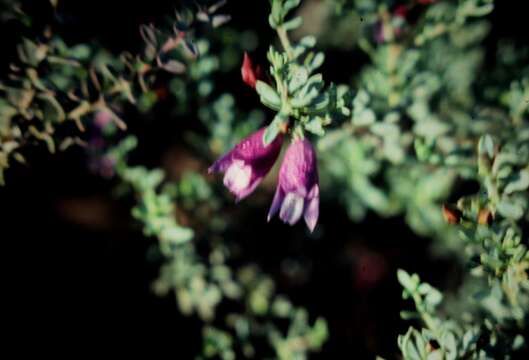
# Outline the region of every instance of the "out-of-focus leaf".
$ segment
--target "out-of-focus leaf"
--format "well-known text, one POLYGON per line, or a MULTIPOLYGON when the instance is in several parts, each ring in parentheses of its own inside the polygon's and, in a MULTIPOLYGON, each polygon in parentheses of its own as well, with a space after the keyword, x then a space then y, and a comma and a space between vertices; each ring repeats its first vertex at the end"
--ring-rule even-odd
POLYGON ((515 174, 510 180, 505 187, 504 192, 506 194, 511 194, 515 192, 526 190, 529 186, 529 170, 522 170, 515 174))

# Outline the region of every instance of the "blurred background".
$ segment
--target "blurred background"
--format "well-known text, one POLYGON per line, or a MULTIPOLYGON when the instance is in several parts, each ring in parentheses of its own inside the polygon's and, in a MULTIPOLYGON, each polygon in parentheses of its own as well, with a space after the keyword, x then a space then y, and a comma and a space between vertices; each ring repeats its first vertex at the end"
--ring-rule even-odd
MULTIPOLYGON (((164 259, 153 250, 158 240, 143 235, 140 227, 130 215, 133 197, 114 197, 115 181, 90 171, 90 155, 80 146, 52 155, 38 147, 25 150, 29 165, 14 164, 5 174, 7 186, 0 188, 0 203, 2 283, 4 341, 9 347, 18 343, 56 350, 66 344, 92 349, 148 349, 154 353, 163 352, 179 359, 192 359, 202 347, 200 320, 181 315, 174 295, 157 296, 152 286, 164 259)), ((408 324, 399 318, 399 310, 411 307, 401 297, 401 289, 394 274, 399 267, 419 273, 424 280, 444 290, 455 289, 461 282, 461 265, 448 254, 432 253, 430 238, 417 236, 400 215, 384 219, 369 211, 362 222, 352 222, 346 210, 335 201, 322 201, 320 224, 316 233, 309 237, 301 224, 290 228, 276 220, 267 224, 265 215, 273 189, 273 178, 251 198, 236 206, 228 203, 220 210, 240 224, 230 227, 230 238, 246 262, 256 263, 275 280, 278 292, 289 296, 292 302, 327 320, 330 335, 321 352, 310 355, 314 359, 372 358, 377 355, 396 359, 398 352, 396 337, 407 330, 408 324)), ((60 17, 55 29, 69 43, 94 41, 113 52, 139 51, 141 42, 139 27, 172 13, 175 7, 174 1, 152 0, 148 2, 137 1, 61 0, 60 17)), ((187 171, 192 170, 205 176, 210 160, 198 155, 185 136, 188 131, 206 132, 194 119, 174 117, 171 101, 157 104, 146 114, 125 106, 122 115, 129 125, 129 133, 137 135, 139 145, 132 158, 132 163, 161 167, 176 181, 187 171)), ((321 71, 329 82, 348 82, 369 60, 355 45, 354 27, 333 37, 333 23, 329 23, 326 11, 328 0, 306 0, 300 11, 305 18, 305 26, 299 31, 317 34, 327 59, 321 71)), ((268 45, 276 39, 267 22, 268 1, 243 1, 229 0, 223 10, 232 20, 224 26, 245 37, 242 43, 258 62, 265 64, 268 45)), ((486 60, 483 72, 495 64, 498 38, 507 38, 515 44, 528 44, 526 21, 520 2, 501 0, 489 17, 492 27, 485 40, 486 60)), ((28 29, 8 20, 1 22, 0 37, 2 48, 0 67, 4 73, 15 56, 20 34, 30 36, 55 16, 45 1, 34 1, 24 10, 33 15, 34 24, 28 29)), ((232 68, 220 75, 217 86, 234 94, 238 107, 249 110, 260 107, 259 100, 240 79, 241 52, 233 52, 232 68)), ((475 184, 462 184, 453 198, 475 191, 475 184)), ((340 193, 323 195, 330 199, 340 198, 340 193)), ((208 177, 219 185, 220 177, 208 177)), ((188 106, 200 106, 190 101, 188 106)))

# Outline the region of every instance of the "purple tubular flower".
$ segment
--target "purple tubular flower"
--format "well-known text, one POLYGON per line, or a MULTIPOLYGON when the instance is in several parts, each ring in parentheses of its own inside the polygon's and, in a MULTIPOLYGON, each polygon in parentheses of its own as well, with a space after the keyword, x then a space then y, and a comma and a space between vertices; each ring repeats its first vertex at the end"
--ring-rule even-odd
POLYGON ((280 133, 267 147, 263 143, 263 135, 266 128, 262 128, 244 139, 231 150, 220 158, 208 169, 208 173, 217 172, 225 172, 224 179, 224 184, 236 197, 236 201, 239 201, 250 194, 258 185, 270 170, 279 155, 283 141, 283 137, 280 133))
POLYGON ((306 223, 311 232, 314 230, 319 216, 319 190, 317 164, 315 149, 309 141, 305 139, 296 139, 290 145, 285 154, 279 173, 279 181, 270 210, 268 214, 268 222, 279 210, 279 216, 283 222, 293 225, 303 216, 306 223))

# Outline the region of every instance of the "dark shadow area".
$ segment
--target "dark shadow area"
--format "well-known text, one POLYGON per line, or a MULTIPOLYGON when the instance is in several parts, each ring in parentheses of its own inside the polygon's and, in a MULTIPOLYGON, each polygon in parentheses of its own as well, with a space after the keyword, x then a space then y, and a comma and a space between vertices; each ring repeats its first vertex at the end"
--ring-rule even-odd
MULTIPOLYGON (((80 148, 57 155, 49 155, 45 149, 36 147, 26 154, 31 166, 15 165, 5 173, 7 186, 0 188, 0 223, 2 227, 0 258, 2 265, 2 294, 7 303, 3 308, 2 320, 12 347, 19 341, 40 342, 51 348, 63 342, 88 348, 135 348, 177 355, 177 359, 193 359, 201 345, 200 324, 196 318, 180 316, 174 297, 158 298, 151 290, 151 283, 157 276, 160 262, 149 260, 147 253, 156 241, 144 237, 129 213, 132 199, 117 201, 112 197, 113 183, 90 175, 85 168, 86 156, 80 148)), ((424 274, 423 280, 445 289, 454 287, 461 273, 452 259, 433 258, 429 251, 430 241, 413 234, 402 218, 383 219, 371 213, 360 225, 352 223, 343 209, 323 205, 320 211, 322 228, 309 237, 301 224, 289 228, 276 220, 266 223, 268 203, 250 202, 242 204, 244 226, 230 238, 237 239, 246 259, 257 263, 277 281, 278 292, 287 294, 296 305, 304 305, 310 312, 327 318, 331 336, 321 353, 312 355, 312 359, 373 358, 376 354, 391 359, 397 356, 397 335, 406 331, 409 323, 400 320, 399 311, 410 306, 401 299, 401 290, 395 275, 397 268, 424 274)), ((123 50, 137 52, 140 41, 138 27, 174 10, 174 1, 150 1, 147 8, 143 2, 98 0, 90 1, 70 0, 61 2, 65 14, 56 30, 68 35, 65 40, 75 42, 94 39, 117 53, 123 50)), ((132 161, 148 166, 159 166, 161 158, 172 145, 183 142, 183 132, 198 125, 170 118, 170 104, 160 104, 146 120, 130 109, 131 132, 139 137, 140 147, 132 161)), ((237 29, 253 29, 261 36, 256 56, 266 63, 266 45, 274 35, 267 24, 268 1, 228 1, 226 12, 232 15, 232 25, 237 29)), ((511 37, 517 41, 527 41, 527 31, 515 27, 525 23, 522 13, 501 0, 496 11, 492 14, 493 32, 487 40, 487 50, 493 53, 498 37, 511 37)), ((359 68, 367 58, 353 59, 334 50, 328 53, 327 67, 332 81, 340 81, 339 68, 353 66, 359 68)), ((0 57, 0 68, 4 72, 18 40, 11 34, 19 29, 8 22, 0 27, 0 38, 5 56, 0 57)), ((226 91, 232 91, 243 99, 247 108, 257 107, 259 103, 240 82, 238 71, 226 75, 226 91)), ((475 184, 461 184, 460 193, 474 192, 475 184)), ((43 13, 43 21, 54 16, 49 13, 43 13)), ((39 12, 39 5, 33 5, 32 12, 39 12)))

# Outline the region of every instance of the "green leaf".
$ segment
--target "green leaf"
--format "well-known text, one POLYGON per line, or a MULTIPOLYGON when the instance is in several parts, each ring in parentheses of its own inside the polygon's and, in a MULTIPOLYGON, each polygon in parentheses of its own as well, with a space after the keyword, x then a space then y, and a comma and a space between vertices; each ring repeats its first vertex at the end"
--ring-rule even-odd
POLYGON ((285 14, 294 8, 298 6, 301 2, 301 0, 288 0, 284 3, 283 7, 285 14))
POLYGON ((261 102, 265 105, 277 111, 281 106, 281 100, 279 96, 275 90, 263 81, 258 80, 256 83, 256 90, 260 96, 261 102))
POLYGON ((33 100, 36 92, 31 89, 22 89, 11 87, 7 87, 5 91, 6 91, 7 99, 11 104, 17 107, 17 109, 24 111, 30 106, 33 100))
POLYGON ((176 225, 169 227, 163 229, 160 235, 160 239, 163 241, 167 241, 175 245, 182 244, 189 241, 193 238, 194 234, 192 230, 187 228, 181 227, 176 225))
POLYGON ((326 133, 325 132, 322 126, 322 120, 320 117, 316 117, 311 120, 307 123, 304 126, 306 130, 312 133, 317 135, 322 136, 326 133))
POLYGON ((494 156, 494 142, 491 136, 487 134, 481 137, 478 144, 478 151, 480 155, 485 155, 489 157, 491 160, 494 156))
POLYGON ((292 72, 292 77, 289 82, 288 86, 289 90, 289 93, 294 93, 298 90, 307 82, 309 75, 308 71, 304 67, 296 66, 292 72))
POLYGON ((47 52, 47 48, 41 44, 40 46, 26 38, 24 38, 22 44, 18 45, 17 49, 20 60, 25 63, 31 66, 37 66, 45 57, 47 52))
POLYGON ((399 282, 404 288, 408 289, 412 289, 415 291, 418 285, 418 278, 417 280, 413 277, 409 275, 406 271, 402 269, 398 269, 397 272, 397 277, 399 282))
POLYGON ((303 19, 302 18, 298 16, 288 21, 283 24, 283 28, 288 31, 293 30, 300 27, 302 25, 303 21, 303 19))
POLYGON ((310 113, 320 113, 324 110, 329 106, 330 100, 328 93, 323 93, 313 99, 307 110, 310 113))
POLYGON ((83 44, 79 44, 79 45, 72 47, 69 51, 69 55, 73 58, 77 60, 81 60, 81 61, 89 59, 91 54, 91 50, 89 46, 83 44))
POLYGON ((14 116, 18 114, 18 111, 6 101, 2 99, 0 99, 0 135, 9 131, 11 124, 11 120, 14 116))
POLYGON ((320 52, 316 54, 308 66, 310 71, 312 72, 313 71, 320 67, 323 63, 325 59, 325 55, 322 53, 320 52))
POLYGON ((512 165, 517 164, 518 158, 516 154, 508 153, 499 153, 495 158, 491 170, 493 174, 498 174, 502 168, 512 165))
POLYGON ((427 139, 434 139, 440 137, 446 133, 450 130, 450 126, 434 117, 428 117, 415 123, 414 129, 415 133, 427 139))
POLYGON ((299 41, 299 45, 302 45, 303 47, 310 48, 314 47, 316 43, 316 37, 312 36, 313 35, 309 35, 304 37, 299 41))
POLYGON ((497 209, 500 214, 505 217, 511 219, 515 220, 519 220, 524 214, 524 209, 521 204, 515 202, 510 199, 502 199, 497 205, 497 209))
POLYGON ((426 295, 424 300, 427 304, 432 307, 435 307, 440 304, 443 298, 442 293, 436 289, 430 286, 429 290, 426 295))
POLYGON ((52 122, 59 123, 65 120, 66 115, 61 105, 53 95, 43 94, 38 96, 39 99, 43 101, 42 111, 43 119, 44 121, 48 121, 52 122))
POLYGON ((376 119, 376 116, 372 109, 366 108, 357 113, 353 115, 352 121, 355 126, 359 126, 361 127, 368 126, 375 123, 376 119))
POLYGON ((372 125, 371 128, 374 134, 378 135, 386 139, 387 138, 398 138, 400 134, 400 130, 398 126, 392 123, 380 122, 379 122, 372 125))
POLYGON ((153 91, 150 91, 143 93, 139 99, 138 105, 138 109, 142 112, 146 112, 150 110, 156 103, 158 99, 157 94, 153 91))
POLYGON ((316 348, 320 348, 327 339, 329 335, 329 331, 328 329, 327 322, 322 318, 321 318, 316 319, 316 320, 310 335, 311 339, 312 346, 316 348))
POLYGON ((404 359, 409 360, 426 360, 427 356, 426 347, 426 341, 420 333, 414 328, 410 327, 405 335, 400 335, 398 338, 398 345, 401 350, 403 354, 404 359))
POLYGON ((271 27, 275 29, 278 25, 280 25, 283 19, 283 15, 282 2, 279 0, 272 0, 271 12, 269 16, 269 22, 271 27))
POLYGON ((322 77, 322 74, 313 74, 308 80, 302 88, 298 92, 294 98, 292 98, 290 102, 293 107, 299 108, 304 107, 308 105, 315 99, 320 95, 320 91, 324 85, 322 77))
POLYGON ((400 312, 400 315, 401 319, 406 320, 414 320, 420 318, 420 316, 417 312, 413 311, 408 311, 404 310, 400 312))
POLYGON ((288 122, 288 117, 281 113, 278 113, 272 122, 266 129, 263 136, 263 143, 266 147, 267 146, 271 143, 272 143, 279 133, 281 129, 281 127, 287 120, 288 122))
POLYGON ((182 62, 172 59, 161 65, 161 69, 162 68, 166 71, 175 74, 181 74, 185 72, 186 71, 186 67, 182 62))
POLYGON ((153 25, 141 25, 140 28, 140 34, 145 42, 147 44, 153 48, 155 48, 158 44, 156 32, 157 31, 154 27, 153 25))
POLYGON ((448 360, 455 360, 457 356, 457 342, 455 336, 452 332, 447 331, 447 332, 443 334, 442 338, 440 340, 442 348, 446 351, 445 359, 448 360))
POLYGON ((268 18, 269 24, 272 29, 276 29, 278 25, 278 24, 276 20, 272 14, 270 14, 268 18))
POLYGON ((305 107, 309 105, 311 101, 317 97, 319 93, 318 89, 314 88, 311 88, 310 91, 302 96, 301 97, 299 93, 297 97, 291 99, 290 104, 295 108, 300 108, 305 107))
POLYGON ((511 181, 509 181, 504 190, 505 195, 506 194, 512 194, 512 193, 526 190, 529 186, 529 171, 527 170, 522 170, 513 176, 511 181))

